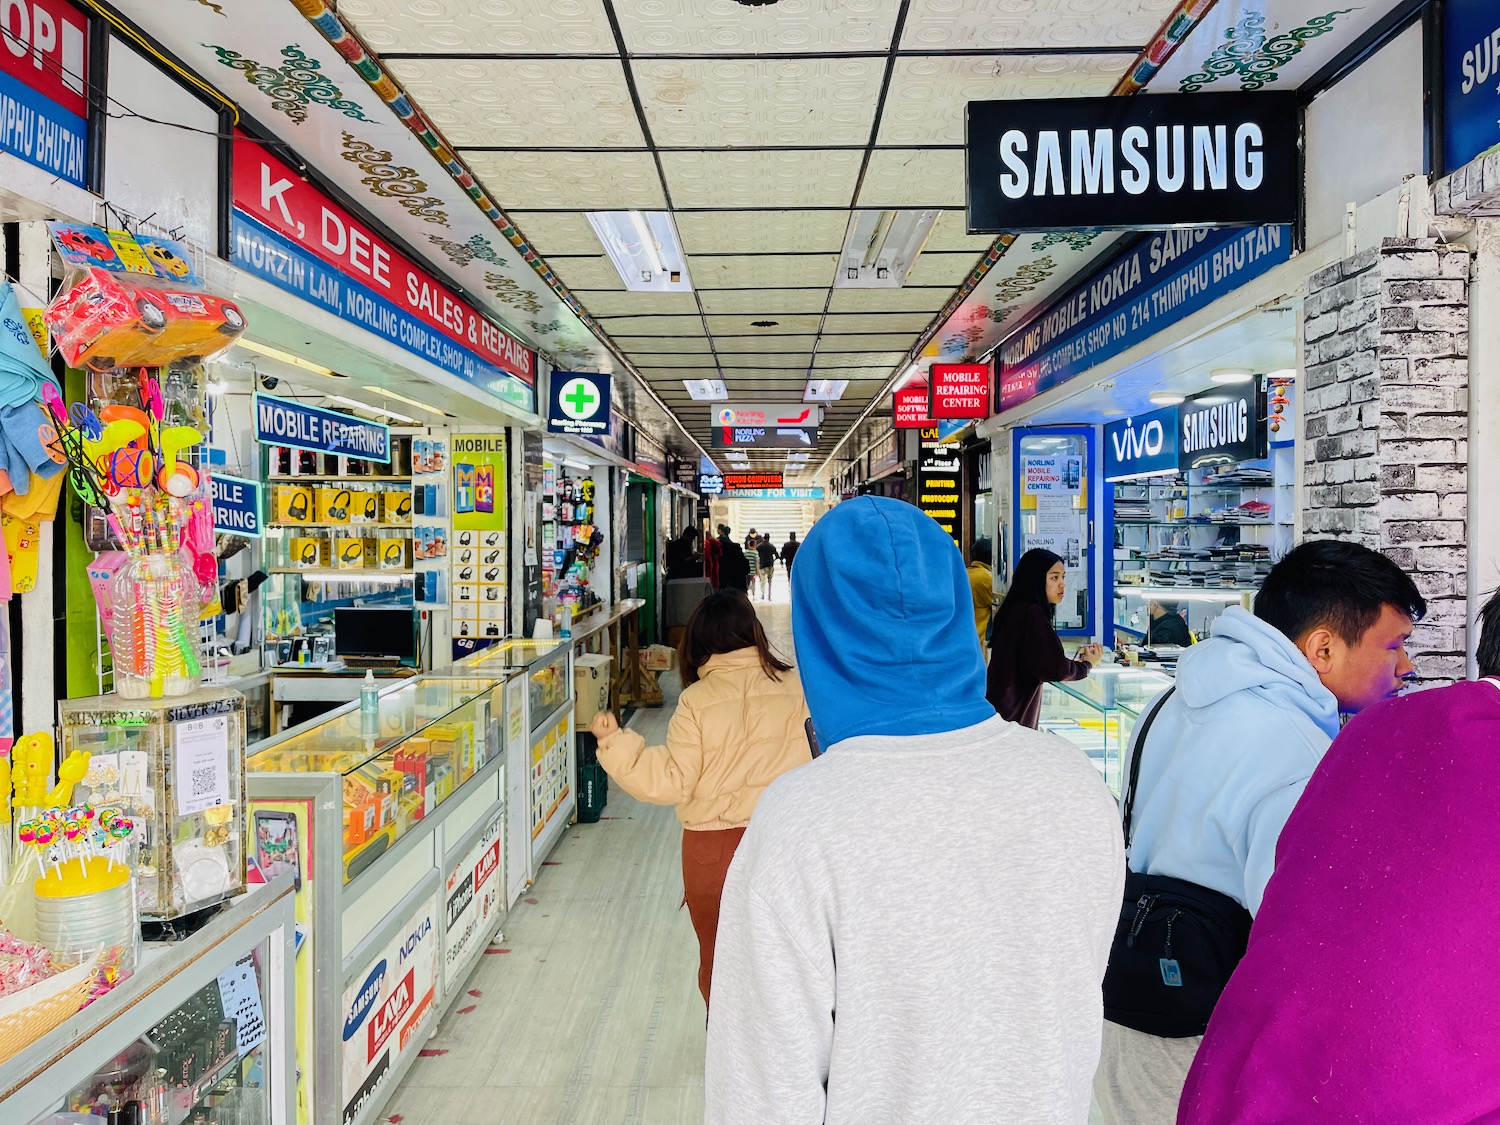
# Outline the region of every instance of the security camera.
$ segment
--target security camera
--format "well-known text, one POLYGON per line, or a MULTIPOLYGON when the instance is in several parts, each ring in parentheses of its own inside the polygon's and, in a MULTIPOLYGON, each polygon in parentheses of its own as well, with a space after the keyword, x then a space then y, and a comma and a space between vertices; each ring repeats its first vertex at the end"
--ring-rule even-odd
POLYGON ((274 376, 262 374, 258 376, 258 385, 263 390, 270 391, 276 389, 279 385, 279 379, 274 376))

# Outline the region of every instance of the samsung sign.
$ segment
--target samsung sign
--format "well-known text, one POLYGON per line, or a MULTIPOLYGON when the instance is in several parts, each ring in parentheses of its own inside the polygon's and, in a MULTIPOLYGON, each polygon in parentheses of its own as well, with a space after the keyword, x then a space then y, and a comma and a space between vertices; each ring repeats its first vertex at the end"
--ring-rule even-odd
POLYGON ((1268 436, 1264 395, 1254 383, 1242 386, 1219 388, 1189 398, 1179 409, 1179 467, 1183 471, 1264 459, 1268 454, 1268 436))
POLYGON ((1173 406, 1147 414, 1108 424, 1105 428, 1104 476, 1105 481, 1117 481, 1143 476, 1173 474, 1178 471, 1178 409, 1173 406))
POLYGON ((1301 178, 1298 155, 1299 115, 1295 94, 1228 94, 1152 95, 1124 98, 1035 99, 969 103, 967 123, 968 230, 973 233, 1031 230, 1159 228, 1192 224, 1239 225, 1294 222, 1301 178))

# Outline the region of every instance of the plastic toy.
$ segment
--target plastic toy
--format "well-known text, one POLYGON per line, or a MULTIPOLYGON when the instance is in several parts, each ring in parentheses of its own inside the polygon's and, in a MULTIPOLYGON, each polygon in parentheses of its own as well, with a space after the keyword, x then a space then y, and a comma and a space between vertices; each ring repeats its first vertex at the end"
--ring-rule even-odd
POLYGON ((67 805, 71 802, 73 787, 81 782, 88 773, 91 755, 88 751, 73 751, 63 762, 58 770, 58 782, 45 796, 44 803, 51 805, 67 805))

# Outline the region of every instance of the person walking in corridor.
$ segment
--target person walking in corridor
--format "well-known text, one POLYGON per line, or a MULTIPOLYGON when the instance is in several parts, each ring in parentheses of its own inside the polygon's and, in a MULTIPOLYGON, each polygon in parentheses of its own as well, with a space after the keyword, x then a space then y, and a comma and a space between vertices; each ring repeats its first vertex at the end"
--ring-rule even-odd
POLYGON ((621 727, 613 713, 600 713, 590 727, 598 742, 598 762, 627 793, 650 804, 674 804, 683 827, 682 858, 685 898, 700 947, 699 988, 708 1005, 724 876, 762 794, 773 779, 811 759, 804 725, 809 715, 794 668, 773 653, 753 606, 743 592, 733 588, 712 594, 696 607, 689 620, 677 655, 683 689, 663 746, 647 747, 641 735, 621 727))
POLYGON ((967 571, 971 591, 974 614, 979 640, 982 648, 987 648, 994 599, 993 560, 991 541, 986 538, 975 540, 971 549, 971 559, 967 571))
POLYGON ((1094 766, 1070 742, 1001 721, 984 697, 984 664, 973 631, 971 594, 960 554, 950 536, 912 504, 862 496, 839 505, 810 532, 793 576, 792 633, 821 757, 775 781, 762 799, 724 886, 706 1057, 705 1125, 1086 1125, 1102 1024, 1101 982, 1120 903, 1124 852, 1113 800, 1094 766), (982 816, 955 817, 958 795, 982 816))
POLYGON ((762 600, 770 601, 772 596, 774 571, 777 555, 776 549, 772 543, 768 534, 761 534, 756 549, 759 556, 759 572, 760 592, 762 600))
POLYGON ((795 531, 790 531, 788 540, 782 547, 780 551, 780 558, 787 572, 789 580, 791 574, 794 560, 798 552, 800 545, 795 531))
POLYGON ((732 537, 729 525, 720 525, 718 540, 720 550, 719 569, 721 589, 735 589, 748 594, 750 569, 748 560, 744 551, 732 537))
POLYGON ((1045 549, 1033 548, 1020 558, 1007 595, 994 615, 991 631, 991 652, 987 681, 987 697, 1001 717, 1035 729, 1039 725, 1043 688, 1046 683, 1085 679, 1102 658, 1103 648, 1094 642, 1081 647, 1075 660, 1067 657, 1054 625, 1056 607, 1066 595, 1066 573, 1063 558, 1045 549))

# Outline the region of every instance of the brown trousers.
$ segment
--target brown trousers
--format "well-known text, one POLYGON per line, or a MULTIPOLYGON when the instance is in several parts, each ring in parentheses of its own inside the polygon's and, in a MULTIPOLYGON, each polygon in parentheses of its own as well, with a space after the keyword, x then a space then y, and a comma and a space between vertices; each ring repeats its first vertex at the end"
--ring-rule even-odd
POLYGON ((715 943, 723 888, 728 869, 746 829, 736 828, 709 831, 684 830, 682 849, 684 897, 700 947, 699 988, 707 1006, 710 994, 715 943))

